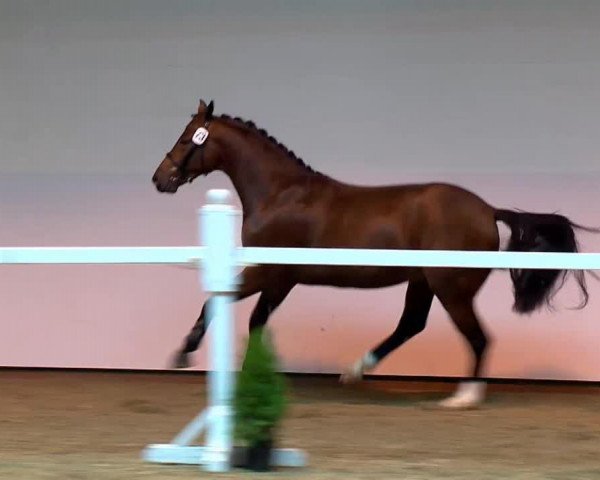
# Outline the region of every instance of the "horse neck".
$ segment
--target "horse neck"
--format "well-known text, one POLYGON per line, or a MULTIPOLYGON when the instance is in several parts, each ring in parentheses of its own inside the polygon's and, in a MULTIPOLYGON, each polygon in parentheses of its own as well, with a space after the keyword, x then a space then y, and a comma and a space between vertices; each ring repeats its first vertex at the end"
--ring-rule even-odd
POLYGON ((263 139, 259 139, 232 133, 224 143, 225 147, 222 164, 219 169, 229 177, 242 203, 244 215, 249 215, 262 204, 293 183, 312 173, 274 145, 269 145, 266 150, 262 144, 263 139))

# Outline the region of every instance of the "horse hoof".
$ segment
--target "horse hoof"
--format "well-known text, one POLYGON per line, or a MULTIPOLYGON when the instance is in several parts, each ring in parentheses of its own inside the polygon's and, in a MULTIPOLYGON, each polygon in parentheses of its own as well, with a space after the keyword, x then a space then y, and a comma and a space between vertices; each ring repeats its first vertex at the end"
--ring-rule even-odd
POLYGON ((438 408, 448 410, 471 410, 476 409, 480 407, 480 402, 476 401, 470 401, 454 397, 450 397, 441 401, 437 403, 438 408))
POLYGON ((485 384, 482 382, 467 382, 460 385, 456 393, 452 396, 439 402, 438 406, 444 409, 465 410, 478 408, 484 400, 484 396, 485 384))
POLYGON ((189 368, 190 364, 189 359, 189 354, 185 352, 178 352, 175 356, 170 367, 176 369, 180 369, 189 368))
POLYGON ((360 373, 353 371, 349 371, 344 373, 340 376, 340 382, 344 384, 350 384, 359 382, 362 378, 362 373, 360 373))

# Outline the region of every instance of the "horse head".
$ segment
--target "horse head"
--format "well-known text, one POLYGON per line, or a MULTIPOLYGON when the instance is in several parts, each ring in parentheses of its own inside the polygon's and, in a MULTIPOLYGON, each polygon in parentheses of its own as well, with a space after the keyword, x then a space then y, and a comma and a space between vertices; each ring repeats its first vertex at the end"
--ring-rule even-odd
POLYGON ((216 169, 219 161, 219 148, 213 137, 211 123, 213 116, 214 104, 212 100, 208 105, 201 99, 197 111, 192 117, 191 121, 187 124, 179 138, 157 168, 152 178, 153 182, 159 192, 175 193, 182 184, 192 182, 196 177, 207 174, 216 169))

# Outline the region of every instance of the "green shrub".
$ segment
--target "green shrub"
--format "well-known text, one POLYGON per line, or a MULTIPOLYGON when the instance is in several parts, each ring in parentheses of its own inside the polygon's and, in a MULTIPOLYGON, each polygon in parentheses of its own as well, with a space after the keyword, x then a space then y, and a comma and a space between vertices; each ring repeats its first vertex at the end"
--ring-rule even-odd
POLYGON ((287 405, 285 377, 278 370, 277 358, 268 331, 262 328, 255 328, 249 335, 245 357, 242 368, 237 377, 233 401, 235 434, 236 439, 250 445, 271 440, 275 428, 285 412, 287 405))

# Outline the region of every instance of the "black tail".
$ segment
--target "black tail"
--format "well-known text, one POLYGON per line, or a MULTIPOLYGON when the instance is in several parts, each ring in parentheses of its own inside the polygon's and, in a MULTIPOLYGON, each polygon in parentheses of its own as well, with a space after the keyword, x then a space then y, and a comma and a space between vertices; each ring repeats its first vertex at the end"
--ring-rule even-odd
MULTIPOLYGON (((600 229, 595 229, 581 226, 573 223, 567 217, 556 214, 543 214, 506 210, 496 210, 495 215, 496 220, 507 224, 511 230, 511 237, 507 250, 512 251, 547 252, 559 252, 574 253, 578 252, 578 245, 574 229, 581 229, 589 232, 600 233, 600 229)), ((544 304, 551 306, 551 301, 556 292, 564 285, 568 271, 560 270, 524 269, 511 269, 510 273, 513 284, 515 297, 514 310, 520 313, 530 313, 544 304)), ((582 292, 583 300, 578 308, 583 308, 587 303, 589 297, 583 269, 572 272, 582 292)))

